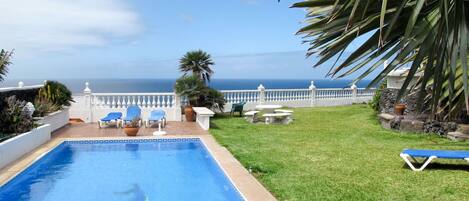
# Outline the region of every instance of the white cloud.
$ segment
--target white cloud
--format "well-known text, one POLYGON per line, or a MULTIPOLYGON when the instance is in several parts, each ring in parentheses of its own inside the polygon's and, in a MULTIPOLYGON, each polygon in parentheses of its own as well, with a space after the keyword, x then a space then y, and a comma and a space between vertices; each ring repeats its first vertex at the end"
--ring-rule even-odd
POLYGON ((142 26, 139 21, 138 15, 122 0, 15 0, 0 0, 0 42, 1 48, 8 49, 16 49, 16 51, 52 51, 72 48, 82 46, 100 46, 108 44, 111 40, 129 37, 142 31, 142 26))

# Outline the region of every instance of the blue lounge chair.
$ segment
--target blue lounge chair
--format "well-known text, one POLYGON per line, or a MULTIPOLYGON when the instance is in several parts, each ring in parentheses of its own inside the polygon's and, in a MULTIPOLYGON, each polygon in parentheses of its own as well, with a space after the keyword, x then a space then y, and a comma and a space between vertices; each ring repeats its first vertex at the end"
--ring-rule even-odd
POLYGON ((126 123, 130 122, 135 119, 139 119, 139 127, 141 124, 141 111, 140 107, 136 106, 130 106, 127 108, 127 112, 125 117, 123 118, 122 122, 122 126, 123 128, 126 124, 126 123))
POLYGON ((422 150, 410 149, 406 149, 402 151, 400 155, 413 171, 422 171, 432 160, 437 158, 454 159, 461 159, 465 160, 469 163, 469 151, 463 151, 441 150, 422 150), (417 163, 416 157, 421 158, 425 158, 423 164, 420 168, 416 168, 413 164, 413 163, 417 163))
MULTIPOLYGON (((152 123, 159 122, 157 123, 162 124, 163 128, 166 124, 166 116, 164 111, 160 109, 155 110, 151 111, 150 115, 147 120, 145 126, 147 127, 151 127, 152 125, 152 123)), ((161 126, 160 124, 159 126, 161 126)))
POLYGON ((116 126, 119 127, 119 124, 121 120, 122 114, 121 112, 110 112, 112 113, 108 113, 107 116, 99 120, 98 123, 99 128, 102 128, 102 126, 107 125, 110 123, 115 122, 116 122, 116 126))

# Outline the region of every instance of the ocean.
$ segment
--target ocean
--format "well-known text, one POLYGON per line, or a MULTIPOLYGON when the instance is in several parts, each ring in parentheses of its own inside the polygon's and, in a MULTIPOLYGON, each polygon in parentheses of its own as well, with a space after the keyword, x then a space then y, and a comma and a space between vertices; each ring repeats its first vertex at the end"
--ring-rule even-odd
MULTIPOLYGON (((91 90, 95 92, 131 93, 132 92, 172 92, 175 81, 175 79, 87 79, 59 79, 58 81, 63 83, 71 90, 73 94, 82 94, 85 87, 85 82, 89 82, 91 90)), ((297 79, 213 79, 209 85, 214 88, 221 90, 240 90, 257 89, 260 83, 267 89, 282 89, 309 88, 311 80, 297 79)), ((317 88, 345 88, 350 87, 351 80, 338 80, 318 79, 313 81, 317 88)), ((35 79, 25 79, 21 80, 13 79, 8 79, 1 83, 0 82, 0 87, 6 87, 17 86, 19 81, 23 81, 25 86, 39 84, 43 82, 43 80, 35 79)), ((367 87, 370 82, 369 80, 363 80, 356 85, 359 87, 367 87)))

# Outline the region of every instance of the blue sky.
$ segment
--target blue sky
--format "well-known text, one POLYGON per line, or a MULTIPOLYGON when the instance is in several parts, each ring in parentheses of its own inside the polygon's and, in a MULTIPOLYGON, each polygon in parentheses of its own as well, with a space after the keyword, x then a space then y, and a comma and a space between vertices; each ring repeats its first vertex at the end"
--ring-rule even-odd
POLYGON ((178 60, 186 51, 202 49, 210 53, 215 61, 215 78, 223 78, 322 79, 332 63, 327 63, 316 69, 311 68, 316 58, 305 59, 306 46, 301 43, 301 37, 294 34, 303 24, 305 10, 288 8, 296 1, 283 0, 279 3, 275 0, 225 0, 221 1, 205 0, 132 0, 78 0, 74 1, 56 0, 17 0, 6 2, 0 5, 1 10, 7 11, 0 13, 0 24, 3 28, 0 34, 0 48, 15 49, 14 63, 10 68, 9 79, 34 78, 38 79, 91 78, 175 78, 179 76, 178 67, 178 60))

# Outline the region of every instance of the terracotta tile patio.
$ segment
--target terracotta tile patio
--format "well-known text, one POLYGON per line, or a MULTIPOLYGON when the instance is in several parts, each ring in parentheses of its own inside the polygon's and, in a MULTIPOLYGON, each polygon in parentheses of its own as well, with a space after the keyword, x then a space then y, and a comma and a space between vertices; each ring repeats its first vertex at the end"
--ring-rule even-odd
MULTIPOLYGON (((99 129, 97 123, 74 123, 60 129, 52 134, 52 138, 76 138, 99 137, 127 137, 124 133, 122 128, 111 127, 107 127, 99 129)), ((167 123, 167 126, 163 130, 167 132, 167 136, 179 135, 206 135, 209 133, 202 129, 194 122, 174 122, 172 121, 167 123)), ((155 128, 146 128, 142 127, 137 135, 138 136, 153 136, 153 132, 159 129, 155 128)))

